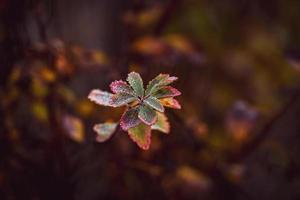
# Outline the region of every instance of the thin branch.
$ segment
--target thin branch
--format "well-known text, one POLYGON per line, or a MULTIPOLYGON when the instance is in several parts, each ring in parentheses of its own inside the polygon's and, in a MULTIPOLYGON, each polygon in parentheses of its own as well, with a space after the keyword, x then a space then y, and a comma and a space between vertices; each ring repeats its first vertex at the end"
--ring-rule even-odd
POLYGON ((271 134, 272 131, 271 131, 274 125, 281 117, 287 113, 290 109, 297 101, 300 96, 300 91, 299 91, 295 94, 291 97, 291 98, 275 116, 263 127, 259 133, 257 133, 255 138, 245 145, 244 145, 240 151, 232 155, 229 159, 229 161, 234 162, 239 162, 243 160, 244 159, 256 149, 259 145, 265 141, 267 137, 271 134))
POLYGON ((181 2, 181 0, 170 0, 169 4, 167 5, 156 26, 154 29, 154 34, 156 35, 160 35, 163 31, 167 24, 170 20, 179 6, 181 2))

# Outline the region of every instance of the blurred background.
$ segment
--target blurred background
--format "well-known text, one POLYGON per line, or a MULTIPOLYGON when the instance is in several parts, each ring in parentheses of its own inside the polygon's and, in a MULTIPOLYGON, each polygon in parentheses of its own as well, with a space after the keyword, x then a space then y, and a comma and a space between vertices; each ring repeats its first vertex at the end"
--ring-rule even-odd
POLYGON ((0 199, 45 200, 61 199, 68 200, 128 199, 206 199, 210 200, 227 199, 300 199, 300 96, 300 11, 300 0, 150 0, 0 0, 0 199), (141 150, 133 143, 125 132, 119 131, 106 143, 98 143, 92 127, 97 123, 118 120, 123 110, 98 106, 88 100, 87 96, 92 89, 108 90, 110 81, 125 79, 129 71, 138 71, 146 83, 160 73, 168 73, 179 78, 175 85, 182 93, 179 99, 183 109, 166 111, 171 124, 171 133, 167 135, 153 131, 152 144, 148 151, 141 150))

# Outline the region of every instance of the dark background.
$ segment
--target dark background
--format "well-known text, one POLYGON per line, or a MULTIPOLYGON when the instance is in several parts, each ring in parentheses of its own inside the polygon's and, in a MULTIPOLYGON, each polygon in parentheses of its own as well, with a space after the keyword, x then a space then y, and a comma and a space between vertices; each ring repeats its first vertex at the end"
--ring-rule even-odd
POLYGON ((300 0, 162 0, 158 1, 126 0, 0 0, 0 199, 34 199, 74 199, 78 200, 111 199, 300 199, 300 163, 298 158, 300 151, 300 84, 299 80, 300 70, 300 0), (159 73, 168 73, 180 78, 174 85, 183 93, 179 98, 182 110, 166 110, 171 126, 171 133, 167 135, 153 131, 151 148, 147 151, 138 148, 125 132, 117 131, 111 139, 104 143, 97 143, 92 128, 94 124, 119 119, 123 110, 97 106, 86 98, 92 89, 108 90, 110 81, 125 79, 129 71, 138 71, 146 83, 159 73))

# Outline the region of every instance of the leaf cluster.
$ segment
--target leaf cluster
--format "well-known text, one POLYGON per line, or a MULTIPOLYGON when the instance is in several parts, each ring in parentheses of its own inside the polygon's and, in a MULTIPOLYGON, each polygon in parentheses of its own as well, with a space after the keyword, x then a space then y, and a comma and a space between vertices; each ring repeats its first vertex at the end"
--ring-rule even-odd
MULTIPOLYGON (((120 125, 123 130, 127 131, 132 140, 137 143, 139 147, 145 150, 149 148, 151 141, 151 130, 158 130, 164 133, 170 133, 170 127, 167 116, 164 113, 166 107, 177 109, 182 107, 174 97, 178 96, 182 93, 175 88, 169 85, 178 79, 176 77, 165 74, 160 74, 150 81, 145 89, 144 87, 143 80, 139 74, 135 72, 128 73, 127 82, 120 80, 115 81, 110 84, 110 88, 112 93, 95 89, 91 91, 88 97, 90 100, 100 105, 114 107, 126 106, 127 107, 120 120, 120 125)), ((105 136, 105 140, 109 139, 109 135, 114 134, 116 127, 115 123, 111 123, 109 124, 99 124, 95 126, 94 130, 98 133, 98 137, 105 136)))

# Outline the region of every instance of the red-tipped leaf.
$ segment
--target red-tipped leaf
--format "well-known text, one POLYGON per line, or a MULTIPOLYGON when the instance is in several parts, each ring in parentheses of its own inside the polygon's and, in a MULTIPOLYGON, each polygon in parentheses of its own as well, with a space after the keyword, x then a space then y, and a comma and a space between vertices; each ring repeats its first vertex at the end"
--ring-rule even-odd
POLYGON ((156 91, 160 89, 164 86, 166 86, 170 84, 179 78, 175 77, 171 77, 167 74, 160 74, 157 76, 152 80, 148 83, 147 88, 145 94, 146 96, 156 92, 156 91))
POLYGON ((132 108, 134 109, 130 109, 126 111, 125 111, 121 118, 120 123, 121 128, 125 131, 126 131, 130 128, 132 128, 140 124, 141 122, 142 121, 138 118, 138 114, 139 110, 136 108, 132 108))
POLYGON ((181 109, 181 106, 177 100, 171 97, 172 98, 164 98, 159 100, 162 105, 166 107, 169 107, 175 109, 181 109))
POLYGON ((134 95, 134 91, 133 90, 125 81, 119 80, 118 81, 114 81, 110 84, 110 88, 112 92, 116 94, 118 93, 122 93, 134 95))
POLYGON ((157 98, 162 98, 173 97, 181 95, 181 92, 177 90, 177 89, 170 86, 165 86, 159 90, 152 95, 157 98))

